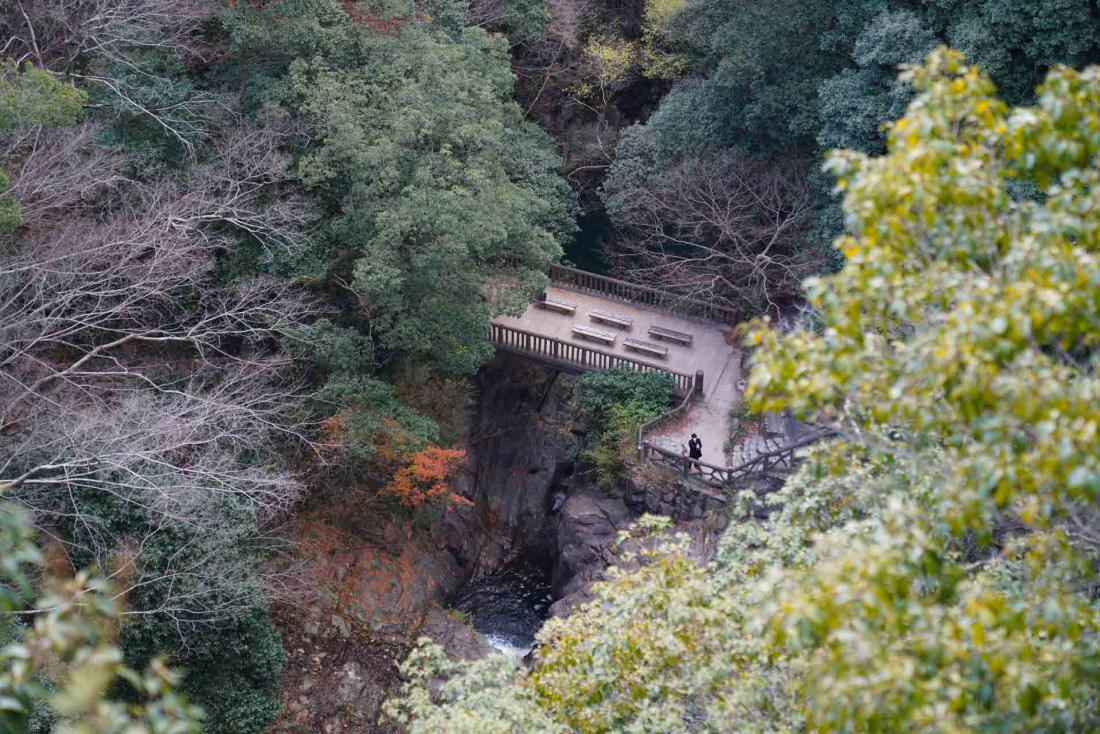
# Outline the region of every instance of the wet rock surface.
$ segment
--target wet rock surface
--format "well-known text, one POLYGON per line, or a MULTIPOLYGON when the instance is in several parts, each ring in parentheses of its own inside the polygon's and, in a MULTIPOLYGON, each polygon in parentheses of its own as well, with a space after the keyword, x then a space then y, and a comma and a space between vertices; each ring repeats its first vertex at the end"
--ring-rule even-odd
POLYGON ((622 500, 605 496, 589 489, 568 496, 563 505, 557 523, 558 556, 552 576, 552 588, 555 598, 560 600, 581 590, 599 575, 613 559, 610 549, 619 531, 627 528, 637 516, 622 500))
POLYGON ((467 470, 458 483, 457 491, 474 502, 474 507, 448 515, 441 530, 447 547, 472 580, 492 573, 522 555, 541 566, 550 566, 557 551, 554 524, 549 521, 555 501, 576 479, 573 468, 586 428, 570 402, 575 378, 521 359, 500 357, 478 375, 479 404, 470 430, 467 470))
POLYGON ((469 616, 473 622, 473 629, 498 650, 517 658, 529 652, 534 643, 536 634, 545 620, 552 600, 549 573, 523 560, 519 560, 463 587, 450 601, 450 607, 469 616))

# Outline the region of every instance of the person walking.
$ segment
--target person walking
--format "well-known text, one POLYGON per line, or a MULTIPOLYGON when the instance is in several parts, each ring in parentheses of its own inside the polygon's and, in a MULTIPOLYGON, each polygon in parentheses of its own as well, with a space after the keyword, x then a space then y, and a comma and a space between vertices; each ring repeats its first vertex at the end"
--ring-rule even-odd
POLYGON ((695 433, 693 433, 688 443, 690 459, 700 460, 702 456, 702 442, 695 433))

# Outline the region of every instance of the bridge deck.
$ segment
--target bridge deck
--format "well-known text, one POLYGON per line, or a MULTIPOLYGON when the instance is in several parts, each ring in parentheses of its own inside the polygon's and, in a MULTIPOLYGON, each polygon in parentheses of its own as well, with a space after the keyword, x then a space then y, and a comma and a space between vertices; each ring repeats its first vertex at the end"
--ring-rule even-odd
POLYGON ((682 425, 670 426, 663 431, 667 445, 685 444, 693 431, 703 440, 705 461, 724 465, 723 447, 729 433, 728 413, 739 398, 735 385, 740 376, 737 347, 726 342, 728 327, 680 318, 672 314, 551 285, 547 289, 548 297, 577 304, 576 312, 571 316, 530 305, 521 317, 496 317, 492 322, 569 342, 584 344, 584 340, 574 338, 571 331, 573 324, 601 327, 589 318, 588 312, 594 310, 614 313, 635 319, 630 330, 614 330, 618 337, 613 346, 598 345, 601 350, 677 372, 691 374, 698 370, 704 370, 704 400, 695 406, 682 425), (692 335, 693 342, 690 348, 666 341, 658 342, 668 348, 668 355, 662 359, 626 349, 622 341, 629 337, 652 341, 648 335, 649 326, 659 326, 692 335))

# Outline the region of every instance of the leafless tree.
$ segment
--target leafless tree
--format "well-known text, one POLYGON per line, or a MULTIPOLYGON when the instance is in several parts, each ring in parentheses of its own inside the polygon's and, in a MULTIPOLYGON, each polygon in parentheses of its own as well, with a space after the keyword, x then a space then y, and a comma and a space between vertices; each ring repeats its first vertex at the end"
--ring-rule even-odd
POLYGON ((104 130, 100 124, 85 124, 75 127, 46 130, 39 126, 17 129, 0 151, 0 160, 14 162, 15 166, 8 171, 12 181, 6 193, 20 202, 22 225, 25 231, 55 225, 59 219, 90 214, 92 207, 102 202, 103 197, 127 183, 123 171, 128 159, 112 148, 95 143, 104 130))
MULTIPOLYGON (((285 514, 301 494, 302 484, 285 463, 273 460, 275 446, 309 447, 311 427, 303 423, 302 394, 293 364, 279 345, 320 310, 315 303, 287 280, 256 276, 228 286, 214 277, 219 256, 249 241, 271 256, 297 254, 306 243, 311 212, 294 191, 286 157, 278 151, 280 130, 243 127, 226 132, 206 163, 190 167, 188 175, 134 186, 121 176, 122 156, 78 144, 90 130, 25 137, 13 183, 31 220, 0 244, 0 479, 15 499, 32 509, 44 533, 66 525, 66 547, 111 569, 119 548, 139 549, 161 534, 187 528, 192 538, 156 575, 170 591, 141 613, 164 612, 181 623, 211 621, 255 600, 263 587, 238 558, 239 546, 271 541, 263 529, 285 514), (104 503, 144 517, 145 534, 123 537, 103 511, 104 503), (255 523, 232 522, 233 512, 247 514, 255 523)), ((135 573, 132 585, 149 584, 148 574, 135 573)))
POLYGON ((508 18, 511 12, 506 0, 468 0, 466 10, 466 25, 474 27, 484 28, 497 31, 508 18))
POLYGON ((220 6, 215 0, 11 0, 3 14, 5 44, 0 50, 10 55, 19 63, 29 60, 37 66, 65 73, 90 53, 127 65, 132 63, 131 53, 135 50, 166 49, 190 59, 206 60, 212 52, 198 32, 200 26, 217 12, 220 6))
POLYGON ((621 235, 611 244, 607 253, 617 273, 628 280, 678 292, 752 314, 776 308, 778 301, 795 295, 802 278, 820 269, 820 254, 806 247, 805 236, 813 199, 801 170, 792 165, 749 162, 737 157, 712 158, 690 155, 657 175, 647 175, 614 195, 624 204, 616 222, 621 235))
POLYGON ((192 65, 212 62, 222 50, 206 41, 200 27, 220 10, 217 0, 9 0, 0 11, 0 53, 20 64, 28 62, 64 78, 74 78, 109 91, 119 111, 147 117, 188 150, 193 150, 194 139, 204 134, 204 124, 219 107, 218 100, 210 95, 197 94, 182 100, 172 95, 154 92, 170 88, 141 57, 153 51, 192 65))
MULTIPOLYGON (((295 254, 303 244, 308 207, 292 195, 278 197, 271 205, 261 206, 266 191, 288 180, 287 159, 278 152, 266 131, 243 128, 232 132, 209 164, 196 167, 183 185, 171 180, 137 188, 107 218, 80 217, 60 220, 55 227, 35 229, 20 241, 23 249, 0 263, 0 379, 6 382, 0 405, 2 428, 12 424, 58 380, 75 386, 86 378, 99 380, 104 364, 119 374, 129 373, 118 351, 132 343, 186 346, 205 359, 239 356, 242 346, 283 334, 309 312, 303 297, 284 282, 258 279, 233 289, 210 288, 206 282, 219 252, 234 246, 243 233, 272 254, 275 249, 295 254)), ((27 208, 39 207, 39 198, 28 197, 27 208)), ((68 180, 64 170, 56 178, 68 180)), ((25 188, 21 178, 14 187, 25 188)))

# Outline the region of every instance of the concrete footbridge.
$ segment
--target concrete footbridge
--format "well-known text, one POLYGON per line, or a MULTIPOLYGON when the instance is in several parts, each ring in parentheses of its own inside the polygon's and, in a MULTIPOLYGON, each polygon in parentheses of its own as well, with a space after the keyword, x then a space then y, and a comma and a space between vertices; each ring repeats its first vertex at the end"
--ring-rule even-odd
POLYGON ((739 316, 733 311, 690 298, 555 264, 550 271, 550 283, 543 300, 534 301, 520 317, 496 317, 491 323, 488 338, 498 349, 541 361, 564 370, 577 372, 625 367, 639 371, 658 371, 670 374, 684 403, 675 420, 667 421, 644 440, 656 451, 679 455, 693 432, 703 440, 703 461, 717 468, 726 466, 724 446, 729 436, 729 411, 739 402, 740 357, 732 331, 739 316))

